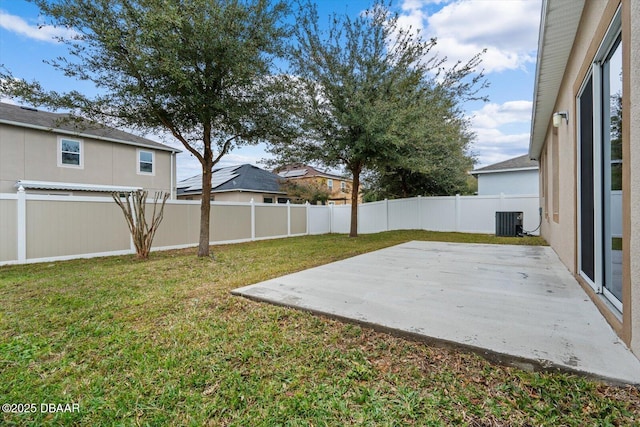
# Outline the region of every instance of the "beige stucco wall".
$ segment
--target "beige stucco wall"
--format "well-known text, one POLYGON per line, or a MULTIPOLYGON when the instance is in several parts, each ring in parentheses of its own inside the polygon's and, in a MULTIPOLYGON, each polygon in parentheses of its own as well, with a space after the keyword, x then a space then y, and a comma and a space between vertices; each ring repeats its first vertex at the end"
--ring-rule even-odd
MULTIPOLYGON (((212 193, 212 201, 221 202, 232 202, 249 203, 252 199, 256 203, 263 203, 265 198, 271 198, 274 204, 279 197, 282 198, 287 196, 284 194, 277 194, 259 193, 249 192, 232 191, 226 192, 212 193)), ((194 195, 182 195, 177 198, 181 200, 201 200, 201 194, 196 194, 194 195)))
POLYGON ((596 30, 601 23, 607 4, 607 0, 595 0, 584 3, 585 5, 571 55, 567 65, 559 94, 553 111, 570 111, 569 122, 557 128, 558 148, 558 159, 554 159, 552 153, 553 125, 549 123, 543 150, 546 154, 546 180, 547 190, 545 203, 553 212, 546 212, 541 228, 541 234, 554 249, 562 261, 575 274, 577 270, 576 253, 576 177, 577 171, 576 158, 577 112, 575 87, 582 83, 585 63, 592 61, 594 52, 589 52, 596 30), (553 207, 553 161, 558 161, 560 166, 558 170, 559 206, 557 210, 553 207), (553 211, 558 212, 558 222, 554 221, 553 211))
MULTIPOLYGON (((104 185, 137 186, 153 191, 171 191, 171 152, 143 148, 143 150, 155 152, 155 173, 151 175, 137 174, 137 147, 128 145, 88 138, 79 138, 48 132, 2 124, 0 124, 0 193, 16 193, 15 184, 18 179, 104 185), (84 163, 82 168, 58 166, 58 136, 83 141, 84 163)), ((87 195, 82 192, 77 192, 73 195, 87 195)))
POLYGON ((268 194, 263 193, 243 192, 235 192, 226 192, 214 193, 214 200, 217 202, 236 202, 249 203, 252 199, 256 203, 263 203, 265 198, 272 198, 273 202, 275 203, 278 197, 286 197, 286 195, 268 194))
MULTIPOLYGON (((333 201, 337 205, 351 204, 352 180, 333 178, 333 190, 329 196, 329 200, 333 201), (342 191, 341 186, 342 181, 346 183, 345 191, 342 191)), ((299 182, 307 185, 318 186, 319 188, 328 189, 327 182, 328 178, 317 176, 311 176, 313 177, 294 178, 290 180, 294 182, 299 182)), ((358 198, 359 203, 363 202, 360 194, 358 198)))
POLYGON ((630 1, 631 19, 632 24, 631 31, 630 62, 630 85, 632 89, 630 95, 630 150, 628 158, 630 177, 630 190, 628 194, 630 198, 630 257, 631 303, 631 347, 635 354, 640 357, 640 1, 630 1))
MULTIPOLYGON (((551 245, 569 270, 577 275, 577 240, 576 231, 577 215, 576 211, 577 197, 577 112, 576 97, 601 41, 620 2, 616 0, 592 0, 585 3, 579 27, 554 110, 559 111, 567 110, 570 114, 569 125, 564 124, 556 129, 559 146, 557 160, 552 154, 553 126, 549 123, 543 151, 544 167, 541 171, 541 184, 545 183, 546 189, 541 191, 541 204, 552 212, 545 212, 541 234, 551 245), (553 220, 553 161, 559 162, 559 222, 553 220)), ((624 257, 623 266, 627 282, 623 286, 623 323, 616 327, 615 316, 608 314, 604 304, 595 299, 601 310, 623 338, 629 343, 633 352, 640 357, 640 52, 640 2, 633 0, 623 0, 623 51, 630 55, 623 60, 623 67, 629 78, 625 91, 628 101, 624 108, 629 112, 627 123, 629 127, 628 150, 624 153, 625 169, 629 177, 625 184, 625 195, 628 199, 624 208, 628 222, 624 234, 629 236, 628 254, 624 257), (630 34, 624 34, 625 28, 630 28, 630 34), (625 16, 624 12, 630 12, 630 16, 625 16)))
POLYGON ((0 261, 11 261, 17 259, 17 200, 0 200, 0 261))
POLYGON ((115 203, 99 202, 51 201, 27 200, 26 209, 27 236, 26 240, 27 258, 38 258, 130 250, 129 232, 123 215, 119 207, 115 203))

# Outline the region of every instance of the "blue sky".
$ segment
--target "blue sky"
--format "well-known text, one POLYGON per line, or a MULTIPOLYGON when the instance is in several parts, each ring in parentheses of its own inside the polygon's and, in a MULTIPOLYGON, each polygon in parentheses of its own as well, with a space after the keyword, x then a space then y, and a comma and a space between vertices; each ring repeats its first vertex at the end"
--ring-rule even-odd
MULTIPOLYGON (((485 91, 489 98, 489 103, 469 103, 464 106, 477 138, 471 151, 478 157, 479 167, 526 153, 529 139, 531 107, 535 74, 535 64, 541 0, 394 0, 393 7, 400 15, 400 24, 421 30, 423 37, 439 39, 436 50, 450 61, 466 60, 483 49, 487 49, 482 65, 491 86, 485 91)), ((0 0, 0 62, 17 77, 41 82, 46 89, 62 91, 74 89, 89 93, 96 91, 90 84, 69 80, 43 61, 66 55, 67 49, 52 38, 65 30, 42 26, 44 22, 37 7, 23 0, 0 0)), ((333 13, 356 15, 369 6, 371 2, 362 0, 317 0, 321 24, 328 21, 328 16, 333 13)), ((221 161, 220 166, 245 163, 260 165, 260 160, 266 157, 263 146, 237 148, 221 161)), ((185 152, 178 156, 178 178, 182 179, 200 173, 199 163, 185 152)), ((179 142, 158 137, 162 141, 180 148, 179 142)))

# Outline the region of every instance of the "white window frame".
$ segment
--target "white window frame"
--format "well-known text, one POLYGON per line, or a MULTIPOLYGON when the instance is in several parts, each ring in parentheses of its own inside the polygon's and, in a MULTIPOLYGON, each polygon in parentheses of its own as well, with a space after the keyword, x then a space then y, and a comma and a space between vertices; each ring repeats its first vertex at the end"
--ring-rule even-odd
POLYGON ((70 138, 62 136, 57 136, 57 166, 59 167, 79 169, 84 169, 84 142, 82 139, 78 139, 70 138), (64 140, 78 143, 79 147, 79 165, 63 163, 62 158, 62 141, 64 140))
POLYGON ((340 187, 342 192, 346 192, 346 183, 345 181, 341 181, 340 183, 340 187))
POLYGON ((156 166, 156 160, 155 151, 142 149, 136 149, 136 171, 138 175, 142 175, 155 176, 156 166), (142 162, 140 157, 142 153, 150 153, 152 157, 151 163, 152 167, 152 172, 142 171, 140 167, 141 163, 149 163, 147 162, 142 162))
POLYGON ((333 191, 333 179, 327 179, 327 186, 330 191, 333 191))

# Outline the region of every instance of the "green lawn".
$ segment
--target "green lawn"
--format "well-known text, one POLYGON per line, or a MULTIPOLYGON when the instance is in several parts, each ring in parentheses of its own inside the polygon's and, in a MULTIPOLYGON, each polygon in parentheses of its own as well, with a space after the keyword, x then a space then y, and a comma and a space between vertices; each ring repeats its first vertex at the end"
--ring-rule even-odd
POLYGON ((230 295, 230 289, 410 240, 435 240, 488 243, 544 244, 540 238, 497 238, 493 236, 410 231, 384 233, 351 239, 343 235, 312 236, 214 247, 215 259, 197 259, 194 249, 153 253, 146 263, 127 256, 0 268, 0 403, 37 403, 37 413, 0 415, 1 425, 235 425, 239 426, 322 425, 630 425, 640 419, 640 392, 632 387, 612 387, 567 374, 531 373, 490 363, 473 354, 432 347, 290 309, 263 304, 230 295), (79 412, 48 414, 39 412, 41 403, 79 404, 79 412))

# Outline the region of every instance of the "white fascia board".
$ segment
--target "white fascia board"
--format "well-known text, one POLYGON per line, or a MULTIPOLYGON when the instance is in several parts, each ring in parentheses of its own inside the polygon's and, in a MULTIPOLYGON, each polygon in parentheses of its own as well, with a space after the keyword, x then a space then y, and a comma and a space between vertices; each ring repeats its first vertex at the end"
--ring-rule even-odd
POLYGON ((481 174, 498 173, 511 172, 522 171, 535 170, 539 170, 539 167, 527 167, 525 168, 512 168, 508 169, 488 170, 484 171, 480 170, 476 171, 471 171, 470 174, 474 175, 481 174))

